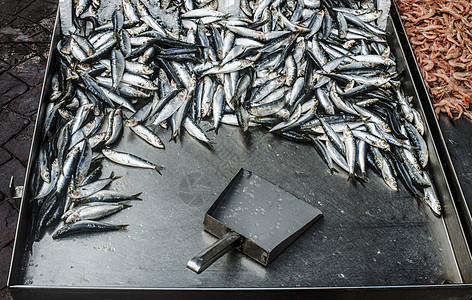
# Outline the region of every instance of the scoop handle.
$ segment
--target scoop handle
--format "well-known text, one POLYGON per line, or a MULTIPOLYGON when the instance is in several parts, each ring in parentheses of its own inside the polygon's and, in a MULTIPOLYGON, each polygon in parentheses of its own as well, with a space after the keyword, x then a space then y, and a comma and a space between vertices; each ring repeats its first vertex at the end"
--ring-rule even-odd
POLYGON ((211 245, 199 253, 195 256, 187 263, 187 267, 198 274, 202 272, 214 262, 226 253, 242 244, 243 238, 240 234, 231 231, 224 234, 221 238, 211 245))

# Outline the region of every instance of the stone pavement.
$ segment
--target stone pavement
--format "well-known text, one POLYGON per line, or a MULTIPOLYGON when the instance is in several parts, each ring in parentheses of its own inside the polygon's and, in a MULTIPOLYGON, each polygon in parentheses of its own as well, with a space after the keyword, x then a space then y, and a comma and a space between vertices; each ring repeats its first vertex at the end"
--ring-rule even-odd
POLYGON ((6 286, 18 214, 6 199, 8 195, 8 186, 11 175, 15 176, 17 185, 22 185, 24 180, 39 99, 57 8, 57 0, 0 0, 0 300, 12 299, 6 286))

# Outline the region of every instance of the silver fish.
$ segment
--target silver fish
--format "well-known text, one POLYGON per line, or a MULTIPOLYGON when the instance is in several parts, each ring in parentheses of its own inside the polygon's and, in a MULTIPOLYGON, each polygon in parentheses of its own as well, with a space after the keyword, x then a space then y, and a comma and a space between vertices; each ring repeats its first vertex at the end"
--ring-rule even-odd
POLYGON ((110 160, 116 163, 128 166, 141 168, 152 169, 156 170, 160 175, 160 172, 164 167, 150 162, 133 154, 115 151, 106 147, 105 149, 102 149, 102 153, 110 160))

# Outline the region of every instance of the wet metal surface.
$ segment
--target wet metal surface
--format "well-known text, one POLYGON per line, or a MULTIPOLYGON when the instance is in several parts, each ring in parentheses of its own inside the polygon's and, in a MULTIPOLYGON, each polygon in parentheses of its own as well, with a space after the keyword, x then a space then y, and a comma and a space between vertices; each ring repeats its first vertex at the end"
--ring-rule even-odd
MULTIPOLYGON (((223 126, 215 138, 216 144, 214 150, 209 149, 185 134, 178 143, 167 142, 165 151, 151 149, 127 131, 116 149, 131 152, 166 167, 161 177, 154 171, 131 169, 106 162, 104 173, 112 170, 124 177, 113 184, 113 189, 130 192, 142 192, 144 201, 106 220, 115 223, 131 223, 128 232, 117 232, 71 237, 56 242, 48 233, 41 242, 35 244, 31 257, 18 248, 15 254, 18 265, 14 269, 12 285, 52 287, 104 287, 191 288, 224 287, 242 288, 395 286, 452 283, 463 283, 459 267, 471 270, 459 231, 453 231, 459 225, 437 153, 432 146, 430 170, 433 174, 444 204, 445 218, 436 218, 427 206, 412 199, 402 186, 397 194, 387 189, 382 180, 373 174, 369 174, 370 182, 364 186, 348 183, 345 174, 330 174, 312 147, 283 140, 261 129, 254 129, 245 135, 236 127, 223 126), (237 252, 229 253, 204 273, 197 275, 185 267, 187 259, 216 239, 201 229, 201 218, 227 183, 240 168, 247 168, 292 194, 323 211, 325 217, 320 220, 266 268, 237 252), (465 263, 457 264, 459 255, 465 263), (456 240, 451 242, 451 233, 456 240)), ((415 93, 407 73, 406 80, 409 94, 415 93)), ((20 228, 27 223, 27 209, 20 224, 20 228)), ((165 141, 169 139, 169 132, 159 132, 165 141)), ((18 239, 23 239, 24 228, 20 229, 18 239)), ((427 129, 429 146, 433 143, 427 129)))

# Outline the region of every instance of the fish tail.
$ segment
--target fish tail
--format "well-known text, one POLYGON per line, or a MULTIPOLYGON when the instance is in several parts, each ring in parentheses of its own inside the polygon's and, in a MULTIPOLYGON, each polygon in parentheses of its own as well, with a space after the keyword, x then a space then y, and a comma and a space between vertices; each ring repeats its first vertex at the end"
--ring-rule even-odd
POLYGON ((214 141, 208 141, 206 144, 212 149, 215 147, 213 146, 217 143, 214 141))
POLYGON ((130 196, 131 199, 136 200, 142 200, 142 199, 138 197, 143 193, 141 192, 138 193, 130 196))
POLYGON ((161 176, 163 174, 160 172, 164 167, 159 165, 155 165, 154 168, 161 176))
POLYGON ((130 201, 123 201, 125 202, 120 202, 120 203, 122 207, 123 208, 127 208, 132 207, 132 204, 130 204, 130 201))
POLYGON ((114 175, 114 171, 112 171, 109 177, 110 179, 115 180, 120 178, 123 176, 116 176, 114 175))
POLYGON ((119 89, 118 91, 118 86, 117 86, 110 88, 109 91, 110 92, 114 93, 118 95, 121 95, 119 89))
POLYGON ((349 181, 347 182, 352 181, 356 179, 356 177, 354 173, 350 173, 348 176, 347 181, 349 181))
POLYGON ((121 225, 117 225, 117 230, 122 231, 126 231, 129 226, 129 224, 123 224, 121 225))

